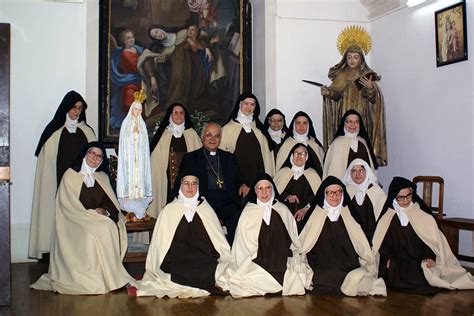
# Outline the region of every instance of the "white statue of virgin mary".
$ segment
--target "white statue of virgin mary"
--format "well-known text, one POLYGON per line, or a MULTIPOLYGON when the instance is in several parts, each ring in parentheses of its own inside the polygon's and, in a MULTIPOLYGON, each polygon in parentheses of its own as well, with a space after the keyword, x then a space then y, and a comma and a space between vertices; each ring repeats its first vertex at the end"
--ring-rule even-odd
POLYGON ((141 219, 145 217, 146 210, 153 199, 152 192, 149 143, 146 125, 141 115, 142 111, 142 103, 144 99, 144 93, 141 91, 135 93, 135 100, 132 104, 126 117, 122 123, 120 131, 117 178, 117 196, 120 203, 120 207, 127 212, 135 214, 136 218, 141 219))

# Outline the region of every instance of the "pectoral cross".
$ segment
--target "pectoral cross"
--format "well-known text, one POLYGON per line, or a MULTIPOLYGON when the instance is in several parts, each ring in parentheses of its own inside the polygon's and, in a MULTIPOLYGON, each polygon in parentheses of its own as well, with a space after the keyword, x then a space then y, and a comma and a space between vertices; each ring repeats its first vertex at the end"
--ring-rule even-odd
POLYGON ((216 181, 216 184, 219 189, 222 189, 224 184, 224 181, 218 177, 216 181))

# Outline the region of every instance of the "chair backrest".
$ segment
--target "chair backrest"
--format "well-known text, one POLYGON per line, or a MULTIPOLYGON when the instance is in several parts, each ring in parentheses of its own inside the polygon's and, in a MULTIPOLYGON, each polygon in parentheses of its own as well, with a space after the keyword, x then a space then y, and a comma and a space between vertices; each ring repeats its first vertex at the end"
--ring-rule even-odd
POLYGON ((415 184, 422 183, 422 192, 423 190, 422 198, 425 202, 432 210, 434 215, 437 220, 441 220, 445 214, 443 212, 444 187, 444 178, 437 176, 417 176, 412 179, 415 184), (433 184, 436 183, 439 185, 438 198, 438 203, 435 207, 432 200, 433 194, 433 184))

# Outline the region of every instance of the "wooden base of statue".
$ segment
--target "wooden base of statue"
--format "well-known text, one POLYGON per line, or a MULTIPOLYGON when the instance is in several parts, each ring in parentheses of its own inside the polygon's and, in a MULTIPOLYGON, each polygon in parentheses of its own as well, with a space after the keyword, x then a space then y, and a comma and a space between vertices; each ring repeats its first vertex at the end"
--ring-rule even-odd
MULTIPOLYGON (((149 239, 151 240, 154 228, 156 223, 156 219, 146 214, 143 219, 137 219, 133 213, 127 213, 126 217, 127 221, 126 225, 127 233, 134 232, 144 232, 149 231, 149 239)), ((123 260, 124 263, 145 262, 146 260, 148 249, 138 252, 130 252, 128 250, 123 260)))

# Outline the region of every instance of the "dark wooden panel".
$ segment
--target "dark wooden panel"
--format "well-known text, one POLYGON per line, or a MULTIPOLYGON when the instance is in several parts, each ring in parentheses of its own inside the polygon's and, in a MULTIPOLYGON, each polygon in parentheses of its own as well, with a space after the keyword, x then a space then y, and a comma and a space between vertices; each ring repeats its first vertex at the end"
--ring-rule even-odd
MULTIPOLYGON (((9 135, 10 87, 10 24, 0 24, 0 166, 9 166, 9 135)), ((0 306, 11 305, 11 277, 10 220, 10 184, 9 180, 0 181, 0 306)), ((7 175, 6 179, 10 178, 7 175)))
POLYGON ((474 219, 464 218, 444 218, 442 222, 443 227, 447 227, 445 226, 462 230, 474 231, 474 219))
MULTIPOLYGON (((0 166, 8 166, 9 164, 10 150, 8 146, 0 146, 0 166)), ((4 124, 0 123, 0 126, 4 124)), ((2 122, 1 118, 0 121, 1 122, 2 122)))
POLYGON ((0 285, 0 306, 10 305, 11 301, 11 269, 10 260, 11 262, 10 253, 10 225, 9 216, 4 216, 4 214, 9 212, 9 184, 2 181, 0 184, 0 285))
POLYGON ((474 262, 474 257, 472 256, 470 256, 458 254, 457 257, 458 260, 469 262, 474 262))
POLYGON ((442 230, 444 234, 453 253, 456 255, 458 254, 459 235, 459 231, 458 229, 443 225, 442 230))
POLYGON ((155 224, 156 224, 156 219, 154 218, 150 218, 150 220, 145 222, 127 222, 126 224, 126 228, 127 232, 132 232, 149 231, 153 232, 155 224))
POLYGON ((474 231, 474 219, 466 218, 444 218, 441 223, 442 223, 442 230, 449 244, 454 255, 460 260, 471 262, 474 262, 474 256, 470 256, 464 255, 459 254, 459 250, 458 246, 459 242, 459 230, 474 231))
MULTIPOLYGON (((10 93, 9 89, 10 71, 10 24, 0 24, 0 152, 6 149, 8 152, 9 140, 9 105, 10 93)), ((2 161, 0 156, 0 166, 1 164, 9 161, 2 161)))
POLYGON ((148 252, 147 251, 145 252, 127 252, 123 260, 123 263, 129 263, 146 262, 146 260, 148 252))

